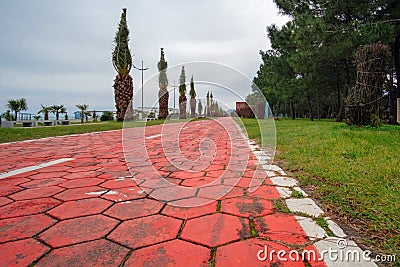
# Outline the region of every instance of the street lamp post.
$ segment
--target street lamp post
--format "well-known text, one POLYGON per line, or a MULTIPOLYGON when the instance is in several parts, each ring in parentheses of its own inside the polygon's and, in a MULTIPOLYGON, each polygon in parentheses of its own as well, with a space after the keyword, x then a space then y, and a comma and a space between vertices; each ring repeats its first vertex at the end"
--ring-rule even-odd
POLYGON ((169 85, 174 88, 174 98, 173 96, 174 102, 174 109, 173 110, 175 114, 176 101, 175 90, 175 88, 179 86, 176 86, 176 82, 174 80, 174 85, 172 86, 173 85, 169 85))
POLYGON ((141 71, 141 83, 142 99, 141 98, 142 106, 142 121, 144 118, 143 119, 144 110, 144 98, 143 83, 143 79, 144 81, 143 76, 144 78, 143 73, 144 71, 150 69, 148 68, 144 68, 143 65, 143 59, 141 62, 141 68, 137 68, 134 64, 133 67, 136 69, 140 71, 141 71))

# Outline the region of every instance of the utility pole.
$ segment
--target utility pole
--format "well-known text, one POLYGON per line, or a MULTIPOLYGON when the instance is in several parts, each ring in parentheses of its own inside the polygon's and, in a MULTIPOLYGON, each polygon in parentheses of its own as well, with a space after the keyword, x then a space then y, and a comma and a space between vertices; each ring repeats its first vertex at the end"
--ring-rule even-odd
POLYGON ((144 98, 143 81, 144 80, 143 77, 144 77, 143 74, 144 71, 150 69, 148 68, 144 68, 143 65, 143 59, 141 62, 141 68, 137 68, 134 64, 133 67, 136 69, 140 71, 141 71, 141 86, 142 96, 141 100, 142 104, 141 107, 142 105, 142 121, 144 118, 144 98))
POLYGON ((175 112, 176 102, 175 92, 175 88, 179 86, 176 86, 176 82, 174 80, 174 85, 172 86, 173 85, 169 85, 174 88, 174 98, 173 96, 174 102, 174 107, 173 111, 175 112))

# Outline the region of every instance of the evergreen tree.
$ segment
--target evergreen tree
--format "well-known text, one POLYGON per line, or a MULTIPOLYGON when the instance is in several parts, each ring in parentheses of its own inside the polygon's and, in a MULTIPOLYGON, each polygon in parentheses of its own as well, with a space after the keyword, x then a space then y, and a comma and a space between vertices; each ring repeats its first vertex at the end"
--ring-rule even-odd
POLYGON ((161 50, 160 61, 158 62, 159 78, 159 90, 158 94, 159 100, 159 119, 165 119, 167 118, 169 113, 168 110, 169 94, 167 89, 168 83, 167 73, 166 73, 168 65, 167 61, 165 59, 164 51, 162 47, 161 50))
POLYGON ((191 77, 190 88, 191 86, 190 91, 189 93, 191 97, 190 101, 191 117, 191 118, 195 118, 196 114, 196 98, 195 100, 196 94, 194 86, 193 76, 191 77))
POLYGON ((115 104, 117 112, 117 121, 123 121, 126 113, 131 102, 133 97, 133 80, 129 73, 132 67, 132 59, 131 52, 128 45, 129 41, 129 30, 127 25, 126 12, 126 7, 123 10, 118 28, 118 30, 114 39, 114 48, 112 52, 112 62, 115 69, 118 73, 114 81, 114 88, 115 104))
POLYGON ((180 114, 179 118, 182 119, 186 119, 186 105, 187 99, 185 93, 186 95, 186 79, 185 70, 184 66, 182 66, 180 78, 179 91, 180 96, 179 97, 179 104, 180 114))
POLYGON ((202 115, 203 108, 201 100, 199 98, 198 103, 198 112, 200 118, 202 115))

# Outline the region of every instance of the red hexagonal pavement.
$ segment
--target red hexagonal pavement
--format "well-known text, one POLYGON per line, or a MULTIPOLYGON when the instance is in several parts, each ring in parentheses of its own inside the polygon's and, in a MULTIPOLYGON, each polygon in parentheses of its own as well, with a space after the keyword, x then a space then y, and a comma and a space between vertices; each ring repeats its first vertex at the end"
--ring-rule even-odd
POLYGON ((4 206, 0 207, 0 219, 28 215, 34 214, 38 214, 46 211, 54 207, 60 203, 60 201, 50 198, 39 198, 41 199, 26 200, 14 202, 4 206))
POLYGON ((146 199, 139 199, 131 201, 120 202, 115 204, 115 205, 105 212, 105 214, 116 218, 121 220, 125 220, 132 219, 145 216, 156 214, 160 211, 164 204, 164 203, 160 202, 156 200, 150 199, 144 198, 146 199))
POLYGON ((118 224, 117 220, 101 215, 96 215, 92 216, 89 216, 66 220, 60 222, 55 225, 38 236, 48 244, 53 247, 59 247, 73 244, 97 239, 103 237, 107 234, 118 224))
POLYGON ((289 254, 291 250, 289 248, 282 245, 265 240, 261 240, 255 238, 244 240, 217 248, 215 260, 215 266, 244 266, 248 267, 271 266, 294 267, 304 267, 305 265, 301 259, 298 261, 290 261, 289 254), (282 261, 278 259, 278 252, 280 251, 286 252, 287 261, 282 261))
POLYGON ((195 267, 198 266, 204 267, 208 266, 208 262, 210 250, 204 247, 180 240, 174 240, 133 251, 125 265, 126 267, 147 266, 152 266, 156 267, 161 266, 166 266, 170 267, 179 266, 191 266, 195 267))
POLYGON ((39 261, 36 266, 41 266, 45 267, 50 266, 66 266, 71 267, 94 266, 120 266, 129 250, 119 245, 107 240, 102 239, 70 246, 53 250, 44 258, 39 261))
POLYGON ((305 233, 302 228, 293 215, 279 214, 273 214, 262 217, 254 219, 255 229, 260 237, 264 237, 272 240, 281 241, 290 244, 301 244, 307 242, 307 237, 305 233))
POLYGON ((193 242, 203 244, 209 247, 214 247, 242 238, 250 237, 250 231, 247 219, 237 217, 225 214, 214 214, 192 219, 187 221, 185 226, 182 231, 181 238, 193 242))
POLYGON ((269 214, 273 212, 273 207, 272 202, 264 199, 260 199, 256 197, 239 197, 237 198, 233 198, 222 200, 221 205, 221 212, 225 212, 236 216, 247 217, 252 217, 252 218, 269 214))
POLYGON ((135 249, 141 247, 155 244, 164 241, 171 240, 177 237, 178 232, 183 221, 176 219, 160 215, 151 216, 135 219, 124 222, 115 229, 108 237, 108 238, 117 242, 135 249))
POLYGON ((40 257, 45 253, 51 249, 42 244, 38 241, 31 238, 30 239, 26 239, 13 242, 9 242, 4 244, 0 244, 0 260, 2 266, 26 266, 30 265, 30 263, 34 261, 40 257))
POLYGON ((57 218, 61 220, 82 216, 88 215, 92 215, 100 213, 105 210, 113 204, 112 202, 99 198, 91 198, 87 199, 84 199, 65 202, 46 213, 57 218))
POLYGON ((0 243, 5 242, 32 237, 33 236, 55 223, 56 221, 48 216, 40 214, 36 215, 33 215, 6 219, 0 220, 0 243))

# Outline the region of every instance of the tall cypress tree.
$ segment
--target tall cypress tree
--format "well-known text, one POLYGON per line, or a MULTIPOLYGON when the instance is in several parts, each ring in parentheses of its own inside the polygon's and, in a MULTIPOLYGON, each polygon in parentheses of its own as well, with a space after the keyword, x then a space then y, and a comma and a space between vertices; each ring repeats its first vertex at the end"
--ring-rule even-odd
POLYGON ((198 112, 200 118, 202 115, 203 108, 201 100, 199 98, 198 105, 198 112))
POLYGON ((179 118, 182 119, 186 119, 186 105, 187 99, 185 93, 186 95, 186 80, 185 69, 183 65, 182 68, 180 77, 179 94, 180 94, 179 99, 179 104, 180 114, 179 118))
POLYGON ((159 88, 160 88, 158 93, 159 101, 159 119, 165 119, 168 117, 169 111, 168 113, 168 108, 169 94, 167 88, 168 84, 168 80, 166 72, 168 64, 165 58, 164 51, 162 47, 161 50, 160 61, 158 62, 159 78, 159 88))
POLYGON ((126 8, 124 8, 121 17, 119 25, 118 30, 114 39, 114 48, 112 52, 112 62, 114 67, 117 72, 117 76, 114 80, 114 86, 115 105, 117 112, 117 121, 123 121, 129 105, 131 103, 133 96, 133 80, 129 73, 131 69, 132 65, 132 59, 131 52, 128 45, 129 41, 129 30, 127 25, 126 12, 126 8))
POLYGON ((195 96, 196 98, 196 92, 195 92, 193 76, 191 78, 190 87, 190 91, 189 93, 191 98, 190 100, 191 118, 195 118, 196 114, 196 101, 195 96))

